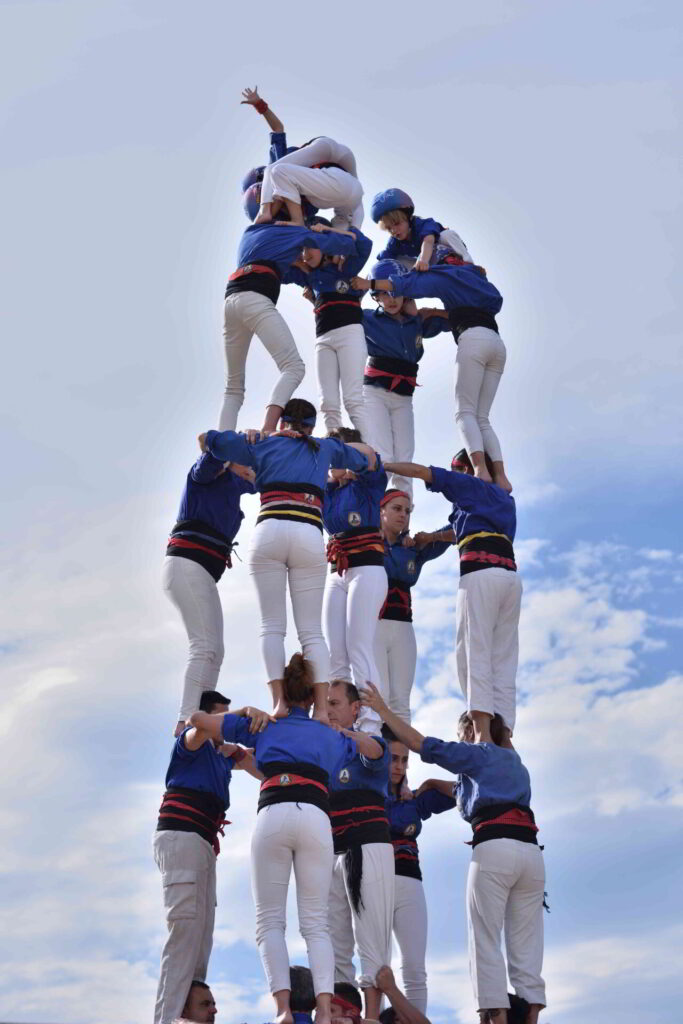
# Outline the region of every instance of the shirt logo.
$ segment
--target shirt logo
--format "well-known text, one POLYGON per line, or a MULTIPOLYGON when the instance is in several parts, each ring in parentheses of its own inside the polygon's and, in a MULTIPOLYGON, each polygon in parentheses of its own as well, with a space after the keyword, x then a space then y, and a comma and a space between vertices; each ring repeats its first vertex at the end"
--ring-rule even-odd
POLYGON ((416 564, 414 560, 409 560, 406 565, 406 569, 409 574, 414 574, 416 570, 416 564))
POLYGON ((416 339, 415 340, 416 347, 418 350, 423 348, 423 340, 421 335, 417 335, 416 339))
POLYGON ((355 511, 348 512, 348 522, 350 526, 355 527, 361 524, 361 514, 355 511))
POLYGON ((408 836, 413 835, 416 831, 416 825, 411 823, 405 827, 404 832, 405 835, 408 836))
POLYGON ((337 292, 343 294, 349 291, 350 286, 348 281, 342 279, 338 279, 335 286, 337 292))
POLYGON ((251 264, 247 264, 243 269, 245 274, 248 274, 252 272, 253 267, 251 264))
POLYGON ((350 773, 347 768, 343 768, 339 773, 339 781, 343 783, 349 782, 350 778, 350 773))
POLYGON ((291 782, 290 776, 286 774, 282 774, 279 779, 280 785, 285 786, 289 785, 291 782))
POLYGON ((303 495, 303 498, 306 503, 313 504, 315 501, 315 496, 312 494, 307 493, 303 495))

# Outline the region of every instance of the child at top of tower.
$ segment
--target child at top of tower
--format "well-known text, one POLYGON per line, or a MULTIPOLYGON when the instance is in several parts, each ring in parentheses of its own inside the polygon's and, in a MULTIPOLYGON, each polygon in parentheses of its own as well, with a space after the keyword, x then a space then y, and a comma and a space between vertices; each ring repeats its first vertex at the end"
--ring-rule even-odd
POLYGON ((407 193, 397 188, 391 188, 378 193, 373 199, 371 209, 372 219, 393 236, 385 247, 379 254, 378 259, 396 259, 409 265, 419 271, 425 271, 430 267, 436 243, 447 246, 460 261, 472 263, 472 258, 464 242, 457 233, 431 218, 422 218, 414 215, 414 202, 407 193))

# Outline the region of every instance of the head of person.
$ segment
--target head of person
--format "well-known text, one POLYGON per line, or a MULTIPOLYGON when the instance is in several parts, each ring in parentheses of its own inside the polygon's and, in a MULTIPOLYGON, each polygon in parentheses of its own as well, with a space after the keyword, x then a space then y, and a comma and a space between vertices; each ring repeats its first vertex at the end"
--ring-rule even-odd
POLYGON ((409 751, 408 747, 396 738, 394 734, 388 726, 384 724, 381 730, 382 737, 386 740, 389 745, 390 751, 390 786, 393 793, 398 795, 405 779, 408 765, 409 751))
MULTIPOLYGON (((404 276, 408 271, 399 261, 392 259, 383 259, 376 262, 371 269, 370 274, 371 279, 385 280, 391 277, 404 276)), ((401 312, 404 302, 403 296, 398 296, 390 292, 378 290, 372 290, 371 295, 387 314, 394 316, 401 312)))
POLYGON ((284 671, 283 684, 283 695, 287 705, 309 709, 314 699, 314 689, 313 682, 314 674, 312 664, 300 653, 295 653, 290 660, 284 671))
MULTIPOLYGON (((468 475, 474 475, 474 469, 467 450, 463 448, 454 455, 451 462, 451 470, 464 473, 468 475)), ((488 454, 485 452, 485 463, 490 475, 493 476, 494 470, 493 464, 488 454)))
POLYGON ((395 239, 404 240, 410 236, 411 230, 411 222, 414 211, 414 204, 410 196, 402 190, 397 188, 390 188, 374 195, 371 206, 371 217, 381 228, 390 232, 395 239))
MULTIPOLYGON (((302 250, 302 260, 310 270, 318 269, 326 258, 325 255, 320 248, 312 246, 305 246, 302 250)), ((306 223, 309 228, 314 224, 320 224, 331 227, 331 222, 325 218, 317 215, 315 215, 307 219, 306 223)))
POLYGON ((396 488, 390 488, 385 493, 380 502, 380 522, 383 533, 392 537, 396 537, 409 528, 412 508, 412 501, 408 493, 396 488))
MULTIPOLYGON (((470 712, 465 711, 461 715, 458 722, 457 737, 459 742, 475 743, 475 736, 473 722, 470 712)), ((508 731, 503 719, 500 714, 496 713, 491 719, 490 724, 490 729, 491 737, 494 743, 499 746, 502 746, 508 735, 508 731)))
POLYGON ((304 966, 295 965, 290 967, 290 1007, 293 1012, 306 1013, 310 1014, 316 1009, 316 1000, 311 970, 304 966))
POLYGON ((346 729, 351 729, 362 707, 360 695, 354 684, 345 680, 332 680, 329 686, 327 701, 329 719, 332 724, 337 724, 346 729))
MULTIPOLYGON (((360 431, 356 429, 342 426, 329 431, 327 437, 337 439, 345 443, 362 443, 362 437, 360 431)), ((355 476, 350 470, 342 469, 330 468, 329 475, 332 480, 339 481, 343 479, 355 476)))
POLYGON ((199 710, 211 714, 223 714, 228 712, 231 700, 216 690, 203 690, 200 700, 199 710))
POLYGON ((311 436, 315 427, 317 413, 314 405, 306 400, 299 398, 292 398, 287 403, 280 418, 280 429, 292 429, 306 436, 311 436))
POLYGON ((360 992, 353 984, 346 982, 337 982, 334 986, 334 991, 331 1003, 331 1017, 339 1021, 345 1021, 351 1024, 360 1024, 362 1013, 362 998, 360 992))
POLYGON ((391 1006, 384 1008, 379 1017, 380 1024, 399 1024, 399 1018, 395 1009, 391 1006))
POLYGON ((217 1007, 209 986, 204 982, 195 979, 191 984, 182 1014, 183 1019, 201 1024, 213 1024, 217 1011, 217 1007))

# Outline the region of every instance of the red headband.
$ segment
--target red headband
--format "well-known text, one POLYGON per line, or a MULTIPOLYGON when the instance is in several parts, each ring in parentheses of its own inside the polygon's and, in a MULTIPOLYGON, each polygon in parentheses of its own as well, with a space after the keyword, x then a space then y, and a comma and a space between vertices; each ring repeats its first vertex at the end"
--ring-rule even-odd
POLYGON ((382 507, 388 502, 396 498, 405 498, 409 501, 411 501, 411 497, 407 492, 400 490, 392 490, 384 495, 380 501, 380 507, 382 507))
POLYGON ((333 994, 331 1001, 339 1005, 345 1012, 343 1016, 351 1017, 360 1021, 361 1017, 361 1010, 354 1004, 337 994, 333 994))

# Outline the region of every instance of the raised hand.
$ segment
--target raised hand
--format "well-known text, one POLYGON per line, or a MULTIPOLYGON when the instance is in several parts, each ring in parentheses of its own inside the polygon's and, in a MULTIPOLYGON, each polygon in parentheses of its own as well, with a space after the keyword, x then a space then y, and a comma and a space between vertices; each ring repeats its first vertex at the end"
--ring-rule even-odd
POLYGON ((267 712, 251 707, 245 708, 245 715, 251 719, 250 728, 251 733, 261 732, 265 729, 267 725, 276 721, 275 717, 267 712))
POLYGON ((240 103, 255 106, 262 101, 258 93, 258 88, 256 85, 254 89, 246 88, 241 91, 244 98, 240 103))

